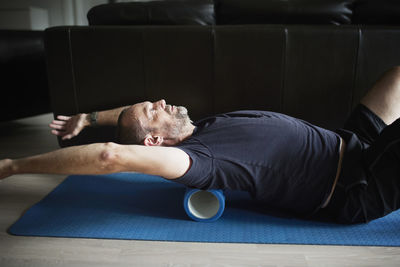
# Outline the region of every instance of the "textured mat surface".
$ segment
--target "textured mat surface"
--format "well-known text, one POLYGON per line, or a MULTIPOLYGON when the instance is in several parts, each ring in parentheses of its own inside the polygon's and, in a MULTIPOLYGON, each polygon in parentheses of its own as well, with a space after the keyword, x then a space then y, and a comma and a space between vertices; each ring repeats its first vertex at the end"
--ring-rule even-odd
POLYGON ((70 176, 46 197, 27 211, 15 224, 10 227, 9 232, 16 235, 64 237, 153 240, 208 242, 268 243, 283 244, 312 244, 343 245, 400 246, 400 213, 396 212, 366 225, 352 225, 348 226, 271 216, 259 211, 257 204, 250 199, 247 193, 237 192, 226 192, 226 207, 223 215, 214 223, 201 223, 193 221, 186 215, 182 204, 185 191, 184 186, 150 175, 121 173, 112 175, 96 176, 70 176))

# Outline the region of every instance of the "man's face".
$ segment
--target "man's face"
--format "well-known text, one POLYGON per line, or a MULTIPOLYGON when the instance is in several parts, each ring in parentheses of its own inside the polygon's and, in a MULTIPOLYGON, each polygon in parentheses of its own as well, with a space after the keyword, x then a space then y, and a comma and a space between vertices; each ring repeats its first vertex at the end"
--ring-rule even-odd
POLYGON ((160 134, 164 136, 174 138, 178 136, 183 131, 185 127, 189 125, 191 121, 190 121, 186 107, 180 106, 168 105, 163 99, 156 102, 144 102, 133 105, 130 109, 134 112, 135 116, 145 128, 155 129, 153 134, 160 134))

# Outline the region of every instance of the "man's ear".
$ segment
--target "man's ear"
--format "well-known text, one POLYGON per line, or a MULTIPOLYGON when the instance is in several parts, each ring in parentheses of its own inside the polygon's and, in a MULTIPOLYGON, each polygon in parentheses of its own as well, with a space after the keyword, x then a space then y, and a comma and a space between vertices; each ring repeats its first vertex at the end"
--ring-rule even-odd
POLYGON ((147 146, 162 146, 164 140, 162 136, 153 136, 149 134, 149 135, 146 136, 144 140, 144 145, 147 146))

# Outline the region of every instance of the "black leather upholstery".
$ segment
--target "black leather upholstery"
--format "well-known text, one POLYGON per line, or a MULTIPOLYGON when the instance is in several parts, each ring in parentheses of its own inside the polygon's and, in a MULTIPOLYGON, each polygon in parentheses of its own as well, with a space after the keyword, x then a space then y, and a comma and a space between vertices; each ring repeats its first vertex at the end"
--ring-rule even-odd
POLYGON ((400 5, 398 0, 279 0, 177 0, 161 1, 153 1, 107 4, 96 6, 89 11, 87 16, 90 25, 177 25, 252 24, 332 24, 336 25, 359 24, 369 25, 373 24, 400 25, 400 5))
POLYGON ((181 0, 173 0, 169 1, 132 2, 128 3, 106 4, 97 6, 93 8, 88 12, 87 17, 90 25, 211 25, 215 24, 214 3, 210 0, 193 0, 189 1, 181 0))
POLYGON ((350 8, 355 0, 267 0, 215 0, 216 8, 217 24, 333 24, 337 25, 346 24, 351 24, 352 11, 350 8))
POLYGON ((282 26, 260 26, 247 27, 239 26, 221 26, 215 28, 214 41, 215 49, 214 58, 214 77, 215 81, 214 92, 211 96, 215 97, 215 101, 213 113, 220 113, 234 110, 247 109, 258 109, 282 111, 283 98, 282 91, 284 85, 285 53, 285 28, 282 26))
POLYGON ((343 120, 347 117, 351 109, 351 100, 355 77, 354 72, 357 62, 357 54, 358 46, 357 29, 353 27, 338 28, 330 26, 308 27, 295 26, 288 29, 287 36, 286 55, 284 103, 283 112, 293 116, 301 116, 309 121, 328 128, 339 127, 343 124, 343 120))
POLYGON ((354 8, 353 23, 358 24, 371 25, 371 24, 378 25, 400 25, 400 2, 397 0, 360 0, 355 3, 354 8))

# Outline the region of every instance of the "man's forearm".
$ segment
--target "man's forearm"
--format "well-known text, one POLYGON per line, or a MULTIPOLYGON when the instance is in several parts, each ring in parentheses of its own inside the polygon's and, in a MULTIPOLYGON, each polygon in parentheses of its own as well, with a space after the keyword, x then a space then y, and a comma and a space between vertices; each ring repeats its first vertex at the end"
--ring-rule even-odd
POLYGON ((119 116, 122 111, 129 106, 126 106, 113 109, 97 112, 97 116, 92 116, 98 118, 92 118, 91 114, 82 113, 75 115, 71 117, 70 116, 58 115, 56 119, 51 122, 49 126, 52 128, 52 133, 60 137, 64 140, 70 139, 80 134, 81 131, 87 127, 98 125, 101 126, 117 126, 119 116))
POLYGON ((110 144, 98 143, 100 144, 93 144, 81 146, 77 146, 60 149, 52 152, 24 158, 12 160, 12 174, 35 173, 64 174, 104 174, 118 171, 117 166, 111 166, 107 156, 109 150, 110 144))
MULTIPOLYGON (((125 107, 121 107, 109 110, 101 111, 98 112, 97 117, 97 123, 98 125, 109 126, 115 126, 117 125, 119 116, 121 112, 129 106, 123 106, 125 107)), ((90 114, 88 114, 88 118, 90 121, 90 114)))

